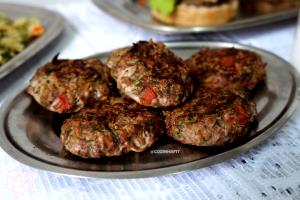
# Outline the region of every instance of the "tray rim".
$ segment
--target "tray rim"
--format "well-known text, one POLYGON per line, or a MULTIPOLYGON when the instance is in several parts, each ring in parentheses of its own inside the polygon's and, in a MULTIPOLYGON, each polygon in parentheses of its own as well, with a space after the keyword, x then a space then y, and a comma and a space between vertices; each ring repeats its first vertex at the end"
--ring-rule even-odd
MULTIPOLYGON (((112 179, 119 178, 141 178, 157 176, 182 172, 209 166, 229 159, 237 156, 242 153, 243 153, 257 145, 272 135, 286 122, 296 109, 300 99, 300 76, 296 69, 286 61, 278 56, 270 52, 257 48, 246 45, 226 42, 213 42, 199 41, 195 42, 187 41, 189 42, 182 41, 180 42, 174 42, 166 43, 167 46, 172 47, 186 46, 191 47, 198 47, 200 48, 212 45, 218 45, 218 47, 228 47, 245 48, 259 52, 266 53, 285 62, 292 75, 295 82, 295 86, 292 101, 290 105, 276 122, 268 129, 263 133, 242 145, 216 155, 199 160, 173 166, 159 168, 134 171, 119 171, 113 172, 95 171, 91 171, 69 168, 47 163, 38 159, 32 157, 23 152, 10 143, 9 139, 5 131, 5 123, 11 102, 18 96, 22 94, 23 88, 18 91, 15 91, 14 94, 4 100, 0 108, 0 146, 9 156, 22 163, 41 170, 44 170, 59 174, 67 175, 76 177, 103 178, 108 178, 112 179)), ((108 54, 110 52, 104 52, 91 55, 90 57, 108 54)))
MULTIPOLYGON (((40 37, 35 40, 30 44, 22 51, 0 67, 0 79, 11 73, 12 71, 18 68, 27 61, 35 56, 43 49, 58 37, 63 30, 65 25, 65 20, 63 16, 57 12, 43 8, 35 6, 19 4, 15 3, 0 3, 0 11, 5 13, 7 8, 11 8, 14 10, 18 10, 18 15, 22 16, 22 9, 29 10, 33 10, 41 12, 45 15, 52 19, 50 27, 45 27, 46 29, 45 33, 40 37)), ((34 16, 38 18, 40 16, 34 16)))
POLYGON ((210 26, 190 26, 184 27, 168 25, 160 24, 154 24, 144 23, 144 21, 140 21, 135 17, 131 14, 130 16, 122 14, 122 12, 118 12, 119 9, 114 9, 116 8, 110 5, 110 1, 108 4, 106 0, 92 0, 93 3, 100 9, 116 19, 131 24, 141 27, 148 30, 154 31, 161 34, 179 34, 200 33, 226 31, 236 30, 268 24, 275 22, 286 20, 298 16, 298 8, 293 8, 285 11, 281 11, 248 18, 240 20, 235 20, 222 25, 210 26))

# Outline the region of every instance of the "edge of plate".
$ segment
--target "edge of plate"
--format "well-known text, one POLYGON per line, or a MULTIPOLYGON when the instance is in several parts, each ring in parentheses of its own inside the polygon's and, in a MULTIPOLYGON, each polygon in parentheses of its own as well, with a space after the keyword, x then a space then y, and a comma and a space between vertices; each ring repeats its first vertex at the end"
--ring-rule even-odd
POLYGON ((21 52, 8 61, 8 62, 1 66, 0 73, 0 79, 7 75, 14 70, 19 67, 23 64, 29 59, 32 58, 38 53, 45 47, 48 45, 63 31, 65 23, 65 19, 58 13, 57 12, 38 7, 19 4, 4 3, 0 3, 0 7, 1 5, 8 6, 6 7, 11 6, 15 8, 13 9, 31 9, 45 13, 51 17, 52 19, 52 24, 46 29, 45 34, 38 38, 34 41, 21 52))
POLYGON ((211 32, 226 31, 235 30, 257 26, 275 22, 285 20, 294 17, 296 17, 298 13, 298 9, 296 8, 285 11, 275 12, 270 14, 266 14, 247 18, 230 22, 223 25, 213 26, 189 26, 185 27, 175 26, 160 24, 156 24, 144 23, 144 21, 138 21, 134 16, 130 16, 124 15, 112 6, 110 6, 111 3, 104 0, 92 0, 95 5, 102 10, 113 17, 117 19, 125 22, 131 24, 150 30, 157 32, 161 34, 177 34, 200 33, 211 32))
MULTIPOLYGON (((5 100, 0 109, 0 121, 1 125, 0 130, 0 146, 10 156, 20 162, 35 168, 52 172, 54 173, 67 175, 77 177, 104 178, 108 178, 112 179, 117 178, 141 178, 150 177, 182 172, 200 168, 219 163, 236 156, 259 144, 267 138, 274 134, 289 118, 292 115, 300 101, 300 76, 296 69, 286 61, 278 56, 270 52, 257 48, 242 44, 222 42, 192 42, 176 42, 166 43, 167 46, 175 48, 180 46, 197 47, 201 48, 202 47, 214 45, 218 45, 218 47, 229 47, 244 48, 269 54, 285 62, 293 77, 294 81, 293 98, 291 99, 290 106, 282 113, 280 118, 276 120, 273 126, 264 133, 244 144, 228 151, 215 155, 215 156, 202 159, 201 162, 197 161, 194 161, 187 163, 174 166, 155 169, 134 171, 111 172, 89 171, 66 168, 49 164, 31 157, 25 154, 10 143, 8 138, 5 132, 4 123, 6 119, 6 114, 10 104, 15 97, 20 91, 16 92, 11 98, 5 100)), ((106 54, 107 52, 96 54, 89 57, 106 54)))

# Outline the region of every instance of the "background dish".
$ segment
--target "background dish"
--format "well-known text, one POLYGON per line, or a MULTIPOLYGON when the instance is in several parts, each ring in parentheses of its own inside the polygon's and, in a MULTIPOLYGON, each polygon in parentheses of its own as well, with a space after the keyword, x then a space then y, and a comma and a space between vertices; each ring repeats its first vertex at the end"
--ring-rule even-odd
MULTIPOLYGON (((57 115, 49 112, 43 109, 29 96, 21 91, 16 91, 11 99, 6 99, 0 109, 0 145, 8 154, 17 160, 33 167, 64 174, 86 177, 113 178, 131 178, 153 176, 205 167, 226 160, 246 151, 269 137, 284 124, 295 109, 298 103, 299 95, 299 76, 295 69, 288 63, 274 54, 258 49, 240 44, 216 42, 175 42, 166 44, 177 54, 185 58, 189 56, 200 48, 207 47, 215 48, 226 47, 235 47, 254 51, 260 54, 263 60, 268 63, 267 70, 267 80, 266 85, 257 92, 255 99, 257 106, 259 123, 256 132, 253 131, 246 140, 238 144, 224 148, 208 149, 210 148, 198 148, 180 144, 168 138, 165 138, 156 144, 150 149, 142 153, 132 153, 116 158, 106 158, 94 160, 93 159, 85 160, 71 155, 63 150, 58 135, 60 125, 63 119, 57 115), (179 150, 179 153, 167 154, 151 153, 151 150, 179 150)), ((102 53, 91 56, 105 60, 110 53, 102 53)))
POLYGON ((283 11, 265 14, 247 14, 240 12, 236 18, 232 21, 228 23, 222 25, 214 26, 192 26, 186 27, 166 25, 160 23, 153 20, 151 16, 150 12, 147 8, 143 8, 138 5, 131 0, 116 0, 112 1, 100 0, 92 0, 98 7, 112 16, 123 21, 154 31, 165 34, 181 34, 188 33, 211 32, 215 32, 240 29, 271 23, 291 18, 297 16, 298 12, 298 8, 283 11))
POLYGON ((62 32, 64 25, 64 20, 62 16, 55 12, 40 8, 16 4, 12 4, 0 3, 0 12, 4 13, 8 18, 14 19, 22 17, 35 17, 39 19, 41 23, 45 30, 44 34, 40 37, 35 40, 29 45, 20 53, 18 54, 6 63, 0 66, 0 79, 6 75, 15 69, 20 66, 26 61, 32 57, 45 47, 45 46, 51 42, 62 32))

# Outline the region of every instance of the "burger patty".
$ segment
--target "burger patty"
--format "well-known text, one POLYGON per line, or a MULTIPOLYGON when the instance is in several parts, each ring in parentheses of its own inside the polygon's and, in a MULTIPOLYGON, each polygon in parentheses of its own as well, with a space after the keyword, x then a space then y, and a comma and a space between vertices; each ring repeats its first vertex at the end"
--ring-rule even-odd
POLYGON ((97 59, 75 60, 59 60, 55 58, 53 60, 39 69, 31 80, 27 90, 28 93, 33 96, 38 103, 47 109, 59 113, 69 113, 76 112, 83 108, 87 104, 90 99, 94 100, 98 100, 105 97, 111 93, 110 87, 111 85, 110 81, 109 69, 97 59))
POLYGON ((182 0, 178 2, 181 3, 183 2, 189 5, 200 6, 208 6, 208 7, 212 6, 216 6, 227 3, 231 0, 182 0))
POLYGON ((225 89, 229 90, 233 92, 248 92, 254 89, 257 85, 261 81, 265 80, 266 74, 265 69, 266 65, 258 54, 250 51, 232 48, 224 48, 220 49, 202 49, 196 53, 186 60, 186 64, 190 67, 193 74, 201 85, 209 88, 216 89, 225 89))
POLYGON ((160 134, 161 135, 164 131, 164 126, 162 117, 156 112, 141 106, 134 102, 128 102, 120 98, 112 98, 112 99, 104 101, 92 108, 86 108, 75 114, 68 119, 64 121, 61 131, 61 140, 66 150, 74 154, 84 158, 98 158, 106 156, 117 156, 130 151, 141 152, 151 146, 160 134))
POLYGON ((111 69, 111 76, 116 80, 118 88, 122 94, 134 100, 140 104, 145 106, 156 107, 162 107, 175 106, 185 101, 193 91, 193 83, 188 68, 181 58, 172 53, 163 43, 155 43, 150 40, 149 42, 143 41, 136 43, 131 47, 120 49, 112 53, 108 60, 107 66, 111 69))
POLYGON ((251 123, 256 119, 256 108, 255 103, 248 101, 233 93, 222 90, 213 90, 201 88, 196 91, 194 96, 191 101, 182 106, 170 111, 164 111, 166 118, 165 120, 167 128, 167 133, 169 136, 182 143, 199 146, 221 146, 232 143, 245 136, 251 123))

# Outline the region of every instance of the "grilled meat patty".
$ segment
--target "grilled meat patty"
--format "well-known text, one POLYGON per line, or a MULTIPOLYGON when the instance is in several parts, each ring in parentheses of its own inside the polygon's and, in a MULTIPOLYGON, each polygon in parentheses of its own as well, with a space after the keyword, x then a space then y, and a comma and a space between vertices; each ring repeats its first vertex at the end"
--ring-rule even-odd
POLYGON ((38 103, 47 109, 59 113, 69 113, 76 112, 83 108, 87 104, 90 99, 94 100, 98 100, 110 94, 110 76, 108 71, 109 69, 97 59, 75 60, 59 60, 55 58, 53 60, 39 69, 31 80, 27 90, 28 93, 33 96, 38 103))
POLYGON ((107 64, 110 69, 111 67, 111 76, 116 80, 118 88, 122 94, 134 100, 140 104, 145 106, 156 107, 162 107, 175 106, 185 101, 189 97, 193 90, 193 83, 189 73, 188 67, 184 64, 183 60, 174 54, 162 43, 155 43, 150 40, 149 42, 143 41, 136 43, 131 47, 120 49, 113 52, 109 58, 107 64))
POLYGON ((182 0, 178 2, 181 3, 183 2, 189 5, 200 6, 215 6, 220 5, 226 3, 227 3, 231 0, 182 0))
POLYGON ((191 100, 181 107, 176 108, 173 110, 164 112, 166 119, 167 133, 169 136, 182 143, 199 146, 221 146, 232 143, 245 136, 251 123, 256 119, 256 107, 254 103, 246 100, 239 96, 233 93, 222 90, 215 90, 200 88, 195 92, 195 96, 191 100))
POLYGON ((143 107, 132 101, 130 102, 124 100, 120 98, 111 98, 92 108, 86 108, 73 115, 70 119, 65 120, 61 129, 61 140, 64 145, 65 149, 74 154, 84 158, 98 158, 106 156, 117 156, 130 151, 141 152, 151 146, 160 134, 164 133, 164 126, 162 118, 157 112, 148 110, 147 108, 143 107))
POLYGON ((236 93, 244 92, 248 92, 254 89, 259 82, 265 80, 266 74, 265 68, 266 64, 264 63, 259 55, 255 53, 250 51, 232 48, 225 48, 221 49, 202 49, 196 53, 186 60, 187 65, 190 67, 193 74, 201 85, 209 88, 216 89, 224 89, 229 90, 236 93))

